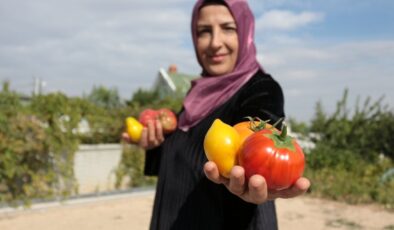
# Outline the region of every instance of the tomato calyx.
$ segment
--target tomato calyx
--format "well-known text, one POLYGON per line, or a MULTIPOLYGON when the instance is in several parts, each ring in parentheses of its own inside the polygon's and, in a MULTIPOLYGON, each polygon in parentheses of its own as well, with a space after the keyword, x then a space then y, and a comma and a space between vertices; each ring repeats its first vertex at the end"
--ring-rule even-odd
POLYGON ((267 129, 267 125, 269 125, 270 119, 266 120, 263 120, 258 117, 256 117, 246 116, 245 118, 249 120, 249 124, 250 123, 248 128, 254 132, 257 132, 266 129, 277 130, 277 126, 285 119, 283 118, 281 118, 268 128, 267 129))
POLYGON ((266 125, 270 120, 266 120, 264 121, 258 117, 254 117, 254 118, 250 116, 244 117, 249 120, 250 123, 249 128, 250 129, 254 132, 256 132, 265 129, 266 125))
POLYGON ((291 151, 295 151, 295 147, 293 143, 293 139, 289 136, 287 134, 287 126, 285 125, 283 125, 282 131, 279 133, 277 130, 273 130, 272 133, 267 133, 263 135, 269 138, 273 141, 276 148, 283 148, 287 149, 291 151))
POLYGON ((283 124, 282 125, 282 130, 280 133, 277 127, 284 119, 283 117, 277 120, 270 128, 266 128, 266 123, 267 125, 270 120, 263 120, 258 117, 254 117, 248 116, 244 118, 249 119, 250 123, 250 128, 253 132, 257 132, 263 130, 267 130, 267 129, 271 131, 271 133, 269 133, 263 134, 274 141, 275 147, 280 148, 284 148, 288 149, 292 151, 296 151, 294 145, 292 141, 292 138, 287 135, 287 126, 283 124))

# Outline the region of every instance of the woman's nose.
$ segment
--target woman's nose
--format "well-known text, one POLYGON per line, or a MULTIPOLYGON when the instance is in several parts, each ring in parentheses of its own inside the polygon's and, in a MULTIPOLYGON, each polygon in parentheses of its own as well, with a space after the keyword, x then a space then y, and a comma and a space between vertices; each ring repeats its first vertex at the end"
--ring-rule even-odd
POLYGON ((223 43, 222 39, 222 35, 219 30, 214 30, 212 34, 211 47, 214 48, 220 48, 223 43))

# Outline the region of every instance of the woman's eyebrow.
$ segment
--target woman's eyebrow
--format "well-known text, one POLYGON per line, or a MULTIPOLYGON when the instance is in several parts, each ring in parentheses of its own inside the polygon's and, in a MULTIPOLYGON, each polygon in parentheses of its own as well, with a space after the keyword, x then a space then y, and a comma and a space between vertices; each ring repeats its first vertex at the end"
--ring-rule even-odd
MULTIPOLYGON (((225 22, 219 24, 222 26, 236 26, 236 23, 231 21, 229 22, 225 22)), ((203 28, 207 27, 211 27, 212 25, 208 23, 201 23, 196 25, 198 26, 196 27, 201 28, 199 27, 203 28)))
POLYGON ((225 23, 221 23, 220 25, 227 26, 236 26, 236 23, 234 22, 223 22, 225 23))

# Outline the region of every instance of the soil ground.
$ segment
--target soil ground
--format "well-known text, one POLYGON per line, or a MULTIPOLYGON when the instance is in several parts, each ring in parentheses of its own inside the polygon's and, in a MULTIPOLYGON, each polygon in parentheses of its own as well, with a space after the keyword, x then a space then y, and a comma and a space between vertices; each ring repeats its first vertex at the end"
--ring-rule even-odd
MULTIPOLYGON (((7 230, 125 230, 148 230, 154 195, 154 191, 144 191, 111 196, 72 200, 61 203, 50 203, 33 205, 32 209, 18 209, 4 208, 0 209, 0 230, 7 230)), ((394 214, 374 205, 352 205, 321 199, 313 198, 306 196, 293 199, 280 199, 276 200, 279 223, 279 228, 283 230, 295 230, 300 229, 304 230, 359 229, 365 229, 394 230, 394 214)))

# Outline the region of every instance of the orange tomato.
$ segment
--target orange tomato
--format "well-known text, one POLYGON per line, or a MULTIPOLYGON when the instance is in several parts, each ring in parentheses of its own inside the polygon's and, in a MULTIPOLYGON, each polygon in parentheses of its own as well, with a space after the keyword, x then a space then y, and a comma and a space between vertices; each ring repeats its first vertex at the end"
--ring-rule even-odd
POLYGON ((243 143, 246 139, 248 137, 256 131, 257 131, 260 129, 268 129, 273 127, 273 126, 267 123, 263 121, 253 120, 254 121, 246 121, 238 123, 232 127, 238 132, 238 133, 240 137, 240 142, 243 143), (258 127, 260 126, 262 122, 266 124, 265 125, 264 127, 258 127))

